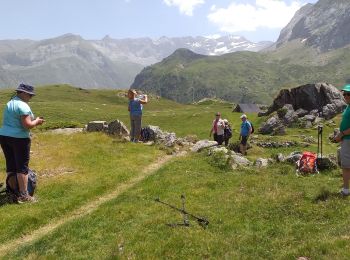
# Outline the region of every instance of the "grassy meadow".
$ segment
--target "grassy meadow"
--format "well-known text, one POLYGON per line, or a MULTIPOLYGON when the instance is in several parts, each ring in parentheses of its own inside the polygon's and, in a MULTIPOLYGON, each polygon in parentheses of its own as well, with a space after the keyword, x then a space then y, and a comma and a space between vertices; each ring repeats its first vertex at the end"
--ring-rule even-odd
MULTIPOLYGON (((40 87, 30 105, 35 115, 42 116, 48 121, 43 126, 33 131, 31 158, 31 166, 38 174, 37 203, 23 205, 5 204, 0 207, 0 259, 295 259, 302 256, 311 259, 350 259, 349 199, 337 196, 341 182, 340 170, 327 171, 311 177, 297 177, 293 166, 286 164, 274 164, 264 169, 250 168, 231 169, 219 167, 220 163, 203 152, 172 159, 160 167, 146 174, 147 168, 166 156, 166 152, 162 147, 130 143, 99 133, 54 134, 48 130, 60 127, 81 127, 91 120, 111 120, 119 119, 128 125, 127 100, 124 95, 125 91, 79 89, 64 85, 40 87), (182 221, 181 214, 154 201, 157 197, 181 208, 181 194, 186 195, 186 209, 193 214, 205 217, 211 222, 205 230, 190 218, 190 227, 168 227, 165 223, 177 223, 182 221), (111 195, 116 194, 98 205, 97 201, 111 195)), ((167 100, 151 97, 150 103, 145 105, 144 124, 158 125, 164 130, 175 132, 177 136, 196 135, 201 139, 207 139, 215 111, 219 111, 232 123, 234 130, 232 141, 237 140, 240 122, 239 113, 232 113, 232 104, 210 101, 195 105, 181 105, 167 100)), ((266 149, 255 146, 248 151, 248 159, 253 160, 259 157, 269 158, 280 152, 287 154, 293 151, 308 150, 316 152, 317 142, 307 148, 301 146, 279 149, 266 149)), ((312 136, 317 140, 317 130, 290 128, 285 136, 275 137, 258 135, 258 139, 275 141, 290 140, 302 142, 301 135, 312 136)), ((324 154, 335 153, 337 145, 328 142, 327 137, 334 127, 324 126, 324 154)), ((1 110, 11 95, 11 90, 0 91, 1 110)), ((0 183, 5 179, 4 156, 0 156, 0 183)), ((263 119, 248 115, 257 130, 263 119)), ((334 123, 339 124, 339 116, 334 123)))

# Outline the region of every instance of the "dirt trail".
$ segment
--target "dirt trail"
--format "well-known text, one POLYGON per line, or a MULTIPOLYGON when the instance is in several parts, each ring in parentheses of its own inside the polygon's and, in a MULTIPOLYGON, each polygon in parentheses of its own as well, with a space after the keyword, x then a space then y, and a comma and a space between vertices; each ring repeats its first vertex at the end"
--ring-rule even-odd
POLYGON ((104 203, 111 200, 117 198, 121 194, 131 188, 135 185, 143 180, 147 177, 153 174, 166 163, 171 159, 175 157, 185 156, 188 153, 182 152, 175 155, 169 155, 160 157, 155 163, 148 165, 140 175, 135 177, 124 183, 116 187, 116 189, 109 193, 104 196, 100 197, 93 201, 91 201, 79 208, 68 214, 63 216, 58 220, 54 222, 48 224, 33 231, 29 234, 8 242, 4 244, 0 245, 0 258, 19 247, 28 243, 31 243, 52 232, 56 229, 65 224, 78 218, 83 217, 89 214, 95 210, 104 203))

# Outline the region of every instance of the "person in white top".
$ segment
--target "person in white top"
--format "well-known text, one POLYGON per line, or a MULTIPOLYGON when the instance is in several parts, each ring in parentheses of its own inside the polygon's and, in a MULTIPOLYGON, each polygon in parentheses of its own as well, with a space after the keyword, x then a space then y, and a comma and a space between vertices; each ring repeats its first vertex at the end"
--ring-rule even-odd
POLYGON ((221 118, 221 115, 218 111, 215 115, 216 116, 214 120, 213 121, 209 136, 210 138, 214 132, 214 141, 215 141, 219 144, 217 145, 222 145, 222 144, 224 140, 224 130, 225 126, 224 122, 221 118))

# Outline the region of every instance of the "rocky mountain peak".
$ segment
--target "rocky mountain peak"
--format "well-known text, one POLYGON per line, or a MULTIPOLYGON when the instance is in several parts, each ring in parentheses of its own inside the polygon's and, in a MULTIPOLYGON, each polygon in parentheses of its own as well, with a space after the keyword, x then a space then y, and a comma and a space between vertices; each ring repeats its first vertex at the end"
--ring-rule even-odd
POLYGON ((318 49, 322 52, 343 47, 350 44, 350 1, 346 0, 320 0, 315 4, 308 4, 302 7, 295 15, 291 21, 281 32, 276 45, 278 47, 292 40, 298 39, 307 45, 312 46, 318 49))

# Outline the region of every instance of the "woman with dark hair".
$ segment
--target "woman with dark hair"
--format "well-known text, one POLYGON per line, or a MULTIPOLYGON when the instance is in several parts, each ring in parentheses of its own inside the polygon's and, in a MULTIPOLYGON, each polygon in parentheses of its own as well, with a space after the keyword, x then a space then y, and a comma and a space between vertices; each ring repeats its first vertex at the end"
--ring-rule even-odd
POLYGON ((20 84, 16 90, 16 94, 6 105, 3 114, 3 124, 1 129, 0 127, 0 139, 1 147, 5 156, 7 176, 14 176, 17 178, 8 178, 8 185, 11 190, 18 190, 18 192, 15 199, 20 203, 27 202, 33 202, 34 198, 29 195, 27 186, 28 182, 28 168, 30 156, 30 148, 31 142, 29 129, 39 125, 43 124, 44 120, 39 117, 35 118, 28 104, 29 100, 35 95, 34 91, 34 87, 24 84, 20 84))

